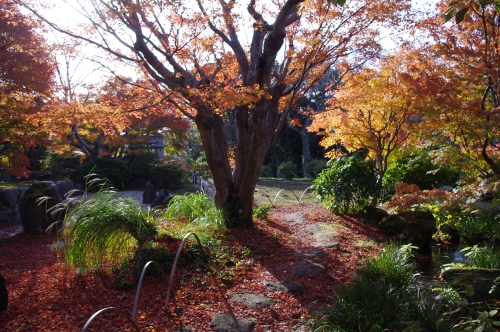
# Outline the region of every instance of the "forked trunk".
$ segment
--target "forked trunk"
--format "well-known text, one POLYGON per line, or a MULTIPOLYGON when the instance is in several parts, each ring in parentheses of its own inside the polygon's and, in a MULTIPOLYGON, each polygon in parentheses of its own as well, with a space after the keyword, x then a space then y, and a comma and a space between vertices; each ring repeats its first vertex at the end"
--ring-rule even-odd
POLYGON ((261 146, 261 143, 255 141, 261 141, 262 137, 256 138, 254 134, 250 141, 249 131, 241 128, 242 133, 239 134, 235 156, 235 169, 233 173, 228 156, 228 147, 226 138, 219 134, 223 131, 223 121, 221 117, 213 114, 207 109, 205 111, 198 109, 198 113, 196 121, 202 140, 208 164, 211 171, 216 192, 214 197, 217 208, 222 209, 225 216, 225 223, 226 227, 249 227, 253 226, 253 217, 252 217, 254 198, 253 198, 255 187, 263 158, 260 158, 260 151, 253 151, 251 146, 261 146), (258 156, 254 158, 249 157, 256 154, 258 156))

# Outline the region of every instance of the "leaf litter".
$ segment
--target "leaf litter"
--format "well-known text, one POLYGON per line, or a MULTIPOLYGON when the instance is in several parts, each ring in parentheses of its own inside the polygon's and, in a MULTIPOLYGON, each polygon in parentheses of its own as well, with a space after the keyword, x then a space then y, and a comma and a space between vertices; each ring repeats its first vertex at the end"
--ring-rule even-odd
MULTIPOLYGON (((230 248, 237 259, 217 273, 209 272, 203 269, 180 269, 176 271, 170 302, 165 309, 164 303, 168 285, 161 277, 147 277, 142 285, 137 314, 137 324, 142 331, 176 331, 188 327, 193 331, 216 331, 211 324, 212 317, 219 313, 228 313, 239 319, 251 319, 257 322, 254 331, 294 331, 299 323, 328 309, 338 289, 353 279, 353 272, 366 258, 374 256, 382 246, 383 236, 376 228, 365 224, 357 217, 336 215, 317 204, 273 207, 267 220, 256 219, 254 229, 227 229, 224 245, 230 248), (338 246, 318 249, 314 246, 316 236, 305 228, 316 223, 327 223, 336 229, 338 246), (327 267, 325 272, 296 277, 292 274, 294 266, 303 258, 321 261, 327 267), (245 293, 268 297, 272 302, 268 307, 250 308, 243 303, 230 300, 234 293, 245 293), (282 282, 292 280, 304 285, 304 291, 294 293, 267 288, 265 282, 282 282), (369 241, 375 245, 365 246, 358 245, 369 241), (310 253, 315 257, 307 258, 310 253)), ((37 235, 21 234, 0 240, 0 272, 5 278, 9 296, 9 307, 7 311, 0 313, 0 331, 79 331, 95 312, 103 308, 113 306, 132 313, 136 288, 125 291, 113 289, 110 273, 98 272, 79 274, 67 268, 58 260, 57 252, 50 248, 56 240, 56 235, 51 233, 37 235)), ((107 311, 92 322, 90 331, 122 331, 130 328, 125 318, 112 311, 107 311)))

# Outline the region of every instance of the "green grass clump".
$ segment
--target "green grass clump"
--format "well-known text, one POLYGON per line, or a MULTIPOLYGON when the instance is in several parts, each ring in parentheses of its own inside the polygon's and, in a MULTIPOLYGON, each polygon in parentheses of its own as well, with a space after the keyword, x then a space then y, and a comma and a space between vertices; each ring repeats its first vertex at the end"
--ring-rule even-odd
POLYGON ((369 260, 357 271, 356 276, 351 285, 346 287, 340 291, 336 300, 332 305, 332 309, 323 318, 314 320, 310 325, 313 331, 428 331, 447 331, 439 310, 435 308, 430 300, 432 296, 430 286, 416 281, 413 271, 414 265, 411 260, 411 246, 407 245, 400 248, 389 247, 378 257, 369 260))
POLYGON ((271 208, 271 206, 269 205, 264 205, 254 209, 253 213, 253 217, 267 220, 269 216, 270 215, 268 215, 271 208))
POLYGON ((223 215, 221 211, 216 208, 212 198, 205 193, 195 192, 197 193, 188 193, 181 195, 174 196, 170 202, 164 214, 167 219, 184 219, 188 222, 195 222, 208 225, 212 224, 223 225, 223 215))
POLYGON ((475 267, 479 268, 492 269, 500 269, 500 251, 493 248, 485 247, 474 245, 475 246, 463 248, 461 251, 466 259, 468 264, 475 267))
POLYGON ((152 237, 157 234, 156 224, 150 215, 144 212, 139 204, 131 198, 126 197, 118 192, 108 189, 102 189, 86 201, 80 203, 66 215, 62 235, 64 258, 67 265, 76 268, 80 271, 92 270, 98 268, 112 268, 118 266, 131 254, 132 250, 140 247, 152 237))

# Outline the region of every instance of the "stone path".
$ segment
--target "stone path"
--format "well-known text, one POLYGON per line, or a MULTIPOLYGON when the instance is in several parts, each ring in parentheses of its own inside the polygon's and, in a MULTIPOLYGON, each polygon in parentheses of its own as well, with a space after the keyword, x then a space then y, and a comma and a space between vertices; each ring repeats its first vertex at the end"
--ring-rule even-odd
MULTIPOLYGON (((308 224, 303 213, 296 213, 288 214, 285 219, 290 221, 291 225, 305 229, 315 237, 316 241, 313 246, 319 249, 301 253, 296 253, 295 256, 301 258, 292 268, 291 277, 301 277, 308 276, 311 278, 318 274, 326 272, 328 267, 325 263, 321 261, 321 257, 327 254, 321 249, 336 247, 340 244, 335 240, 340 236, 330 224, 324 223, 308 224)), ((218 313, 212 317, 211 325, 217 332, 252 332, 258 323, 256 319, 250 318, 243 318, 239 319, 230 313, 218 313)), ((273 303, 273 299, 259 294, 243 293, 245 294, 233 293, 230 299, 232 301, 245 304, 249 308, 264 308, 269 306, 273 303)), ((266 289, 276 292, 304 293, 307 290, 303 284, 297 281, 292 279, 279 282, 263 281, 266 289)))

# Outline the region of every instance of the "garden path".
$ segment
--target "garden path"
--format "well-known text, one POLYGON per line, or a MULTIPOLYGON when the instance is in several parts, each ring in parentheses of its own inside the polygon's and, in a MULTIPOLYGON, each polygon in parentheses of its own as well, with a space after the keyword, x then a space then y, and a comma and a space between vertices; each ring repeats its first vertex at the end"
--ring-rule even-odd
MULTIPOLYGON (((209 273, 203 269, 176 273, 172 297, 167 308, 163 308, 165 282, 160 278, 148 278, 142 288, 137 322, 142 331, 179 331, 179 326, 190 327, 192 331, 264 331, 283 332, 296 331, 297 323, 325 310, 334 298, 336 290, 350 280, 355 269, 365 258, 374 255, 379 245, 367 246, 369 240, 379 235, 377 231, 356 218, 335 215, 317 204, 290 205, 271 208, 268 220, 256 219, 254 229, 234 229, 227 231, 224 246, 235 252, 236 261, 223 272, 234 272, 230 279, 220 279, 225 275, 209 273)), ((57 254, 50 249, 56 237, 52 234, 30 235, 20 234, 6 241, 0 241, 0 271, 6 278, 9 291, 9 309, 0 315, 0 331, 18 331, 80 330, 88 318, 98 310, 108 306, 114 306, 131 310, 135 289, 124 291, 114 290, 108 275, 99 273, 80 275, 64 267, 57 259, 57 254)), ((106 321, 95 322, 99 326, 110 331, 124 330, 127 322, 108 316, 106 321)))

